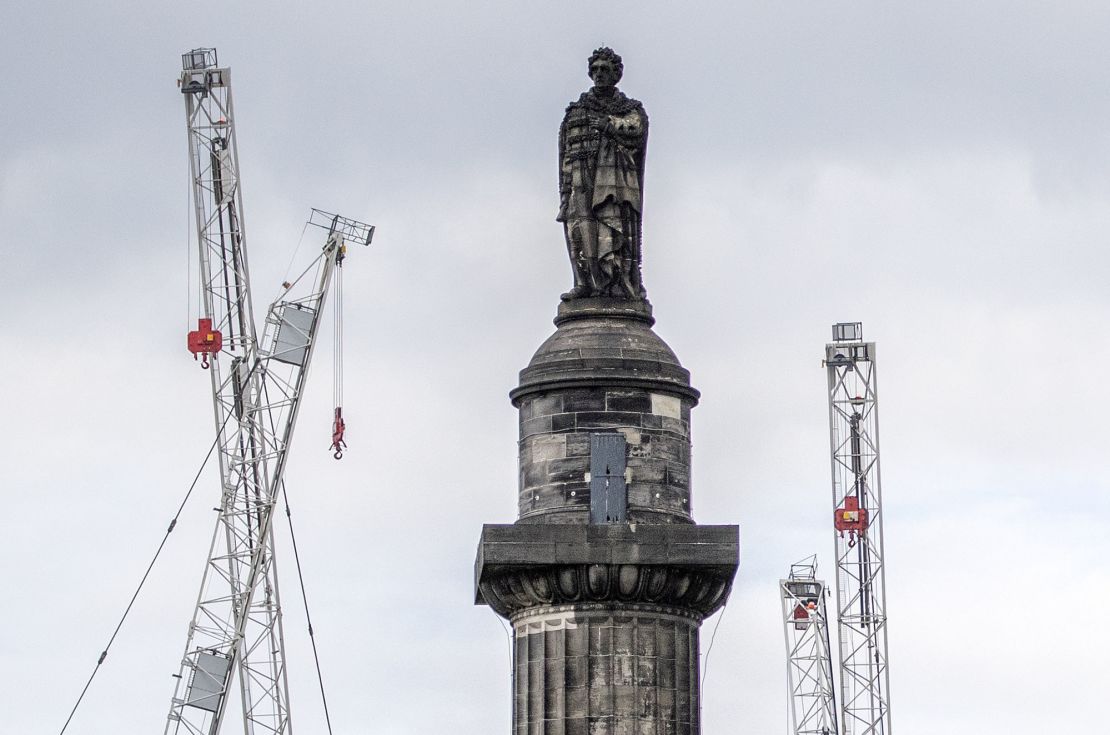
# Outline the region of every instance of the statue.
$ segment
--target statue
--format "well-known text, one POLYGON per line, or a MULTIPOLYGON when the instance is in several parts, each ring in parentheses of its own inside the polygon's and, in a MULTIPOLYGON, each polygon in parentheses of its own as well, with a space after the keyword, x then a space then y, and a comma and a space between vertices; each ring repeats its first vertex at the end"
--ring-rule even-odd
POLYGON ((616 297, 641 300, 646 296, 641 277, 641 230, 644 163, 649 121, 641 103, 624 95, 616 86, 623 74, 622 58, 609 48, 598 48, 588 59, 588 72, 595 85, 568 106, 559 133, 560 183, 560 207, 557 221, 562 222, 574 277, 573 289, 560 297, 565 301, 587 297, 616 297))

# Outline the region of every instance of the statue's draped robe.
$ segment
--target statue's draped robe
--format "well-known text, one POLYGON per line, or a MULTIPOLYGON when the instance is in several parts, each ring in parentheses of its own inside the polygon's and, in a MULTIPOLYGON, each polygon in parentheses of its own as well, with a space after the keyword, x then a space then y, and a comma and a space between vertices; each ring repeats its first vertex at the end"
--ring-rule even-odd
MULTIPOLYGON (((643 171, 648 119, 641 103, 616 90, 612 96, 604 96, 590 90, 568 106, 560 131, 560 191, 562 204, 558 219, 573 229, 584 221, 593 220, 598 223, 596 252, 584 252, 582 256, 602 260, 612 254, 638 262, 642 207, 643 171), (608 121, 607 133, 598 132, 597 126, 608 121)), ((583 242, 584 247, 593 248, 595 243, 583 242)))

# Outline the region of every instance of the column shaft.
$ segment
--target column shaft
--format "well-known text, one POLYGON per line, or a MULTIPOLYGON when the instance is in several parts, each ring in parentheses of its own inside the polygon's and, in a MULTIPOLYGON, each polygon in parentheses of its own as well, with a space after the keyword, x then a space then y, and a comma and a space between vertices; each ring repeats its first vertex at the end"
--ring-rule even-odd
POLYGON ((589 605, 536 608, 514 618, 514 735, 694 735, 699 732, 698 620, 646 605, 627 609, 589 605))

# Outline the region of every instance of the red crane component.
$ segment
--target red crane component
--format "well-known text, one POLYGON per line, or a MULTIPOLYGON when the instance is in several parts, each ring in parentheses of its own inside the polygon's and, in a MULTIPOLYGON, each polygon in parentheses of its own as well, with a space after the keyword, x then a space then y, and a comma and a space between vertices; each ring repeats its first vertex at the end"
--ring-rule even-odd
POLYGON ((344 440, 345 423, 342 417, 342 411, 341 407, 336 407, 333 425, 333 440, 331 448, 334 452, 334 458, 337 460, 341 459, 343 450, 347 446, 344 440))
POLYGON ((201 366, 205 369, 209 368, 208 355, 218 353, 222 348, 222 334, 217 330, 212 329, 212 320, 208 318, 199 318, 198 323, 198 329, 188 333, 187 344, 188 349, 194 356, 195 361, 199 353, 201 356, 201 366))
POLYGON ((847 496, 844 501, 844 506, 834 511, 834 524, 842 538, 845 532, 849 533, 850 545, 854 544, 854 540, 866 531, 868 524, 868 509, 859 507, 859 499, 854 496, 847 496))
POLYGON ((796 605, 791 617, 792 617, 795 630, 805 630, 810 623, 810 615, 808 610, 800 603, 796 605))
POLYGON ((800 601, 795 607, 792 613, 792 617, 794 624, 796 630, 803 630, 811 623, 811 615, 816 612, 817 606, 815 600, 807 600, 804 605, 800 601))

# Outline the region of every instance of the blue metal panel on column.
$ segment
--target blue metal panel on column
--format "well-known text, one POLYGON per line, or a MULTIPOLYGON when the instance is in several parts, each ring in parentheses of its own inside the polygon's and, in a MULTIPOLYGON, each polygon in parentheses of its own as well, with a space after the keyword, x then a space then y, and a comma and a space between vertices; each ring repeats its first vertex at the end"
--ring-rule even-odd
POLYGON ((627 491, 625 481, 626 453, 626 439, 622 433, 591 434, 590 463, 590 521, 595 524, 625 522, 627 511, 627 491))

